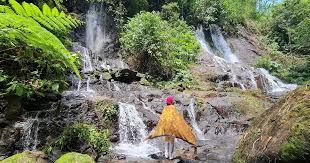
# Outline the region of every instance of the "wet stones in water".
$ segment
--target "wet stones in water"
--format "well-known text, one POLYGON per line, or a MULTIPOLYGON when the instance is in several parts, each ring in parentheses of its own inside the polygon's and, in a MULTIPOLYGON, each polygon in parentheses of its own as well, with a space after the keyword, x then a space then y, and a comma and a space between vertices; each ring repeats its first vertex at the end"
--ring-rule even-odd
POLYGON ((119 136, 115 134, 113 136, 112 134, 109 138, 110 142, 113 142, 114 143, 119 141, 119 136))

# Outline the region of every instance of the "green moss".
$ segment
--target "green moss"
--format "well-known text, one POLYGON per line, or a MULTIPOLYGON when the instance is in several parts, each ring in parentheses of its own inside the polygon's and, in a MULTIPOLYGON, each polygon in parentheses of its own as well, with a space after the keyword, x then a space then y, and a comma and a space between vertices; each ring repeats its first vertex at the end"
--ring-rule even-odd
POLYGON ((305 158, 306 160, 310 160, 310 120, 307 120, 300 123, 295 124, 291 130, 291 134, 289 140, 282 144, 281 149, 281 159, 286 161, 290 161, 297 160, 301 158, 305 158))
POLYGON ((71 144, 75 144, 75 142, 81 141, 91 145, 91 147, 100 152, 106 152, 108 149, 110 145, 109 138, 109 134, 108 130, 99 131, 95 126, 83 123, 77 123, 67 128, 56 142, 56 145, 60 147, 63 151, 64 150, 70 149, 69 145, 71 144))
POLYGON ((63 155, 58 159, 54 162, 57 163, 95 163, 95 161, 89 156, 85 154, 82 154, 74 152, 69 152, 71 153, 67 153, 63 155))
POLYGON ((47 163, 47 161, 43 160, 44 154, 41 152, 36 152, 24 151, 24 152, 17 154, 14 155, 0 162, 3 163, 38 163, 36 162, 45 163, 45 162, 47 163))
POLYGON ((115 102, 110 99, 106 99, 108 98, 101 97, 96 99, 95 109, 98 114, 99 114, 99 118, 105 122, 110 121, 112 121, 116 116, 117 118, 118 112, 118 106, 115 102))
POLYGON ((256 118, 254 120, 251 127, 247 131, 240 141, 237 149, 234 155, 234 162, 241 162, 238 160, 245 160, 245 162, 267 162, 271 160, 279 160, 282 162, 303 162, 310 159, 310 90, 309 86, 303 86, 281 98, 281 100, 270 109, 266 111, 256 118))
POLYGON ((246 163, 246 161, 241 157, 240 152, 238 149, 233 156, 233 162, 236 163, 246 163))
POLYGON ((236 100, 232 99, 232 103, 235 107, 237 112, 241 116, 246 117, 244 118, 249 119, 255 117, 259 115, 264 111, 266 110, 266 107, 264 103, 265 99, 265 97, 260 91, 256 90, 243 90, 236 88, 227 88, 226 91, 231 92, 241 97, 241 100, 236 100))

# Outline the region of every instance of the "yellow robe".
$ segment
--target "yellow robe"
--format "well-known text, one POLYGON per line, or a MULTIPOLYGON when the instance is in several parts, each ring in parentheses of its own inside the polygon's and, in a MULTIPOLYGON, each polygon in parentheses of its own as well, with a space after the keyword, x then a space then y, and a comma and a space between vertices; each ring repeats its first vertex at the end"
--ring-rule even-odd
POLYGON ((164 136, 175 137, 183 140, 193 145, 197 144, 196 143, 196 138, 193 132, 192 133, 192 128, 190 127, 179 113, 174 105, 169 105, 164 107, 163 111, 160 117, 160 119, 156 127, 155 128, 146 139, 152 139, 157 137, 164 136))

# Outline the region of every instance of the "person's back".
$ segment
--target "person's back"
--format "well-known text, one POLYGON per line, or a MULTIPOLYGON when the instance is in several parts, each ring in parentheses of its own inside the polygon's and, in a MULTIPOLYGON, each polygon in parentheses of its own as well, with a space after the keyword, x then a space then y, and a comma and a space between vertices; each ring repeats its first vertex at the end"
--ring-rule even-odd
POLYGON ((171 159, 173 158, 172 153, 173 155, 174 145, 174 140, 175 138, 179 138, 191 144, 195 145, 196 141, 195 135, 193 134, 192 129, 191 127, 187 125, 186 121, 183 118, 178 112, 176 108, 173 104, 173 98, 174 97, 170 96, 166 99, 166 102, 167 106, 165 106, 160 117, 160 119, 156 127, 147 138, 147 139, 151 139, 162 136, 165 136, 165 142, 166 140, 165 149, 165 157, 171 159))

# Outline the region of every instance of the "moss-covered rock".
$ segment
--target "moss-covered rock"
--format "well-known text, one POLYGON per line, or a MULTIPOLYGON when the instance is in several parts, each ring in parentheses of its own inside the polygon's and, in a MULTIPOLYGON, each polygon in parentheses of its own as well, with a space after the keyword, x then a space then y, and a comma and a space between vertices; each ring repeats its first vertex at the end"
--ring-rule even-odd
POLYGON ((93 101, 96 114, 100 120, 102 122, 99 122, 102 127, 105 128, 110 128, 113 122, 117 121, 118 109, 118 104, 116 103, 112 100, 106 97, 100 96, 98 96, 94 98, 94 101, 93 101))
POLYGON ((1 163, 47 163, 47 160, 45 160, 46 156, 43 152, 35 151, 24 151, 24 152, 16 154, 12 156, 5 159, 6 160, 1 161, 1 163))
POLYGON ((239 115, 241 120, 248 120, 258 116, 259 115, 263 113, 266 109, 270 107, 270 103, 267 101, 265 96, 261 91, 255 90, 244 90, 236 88, 228 88, 225 90, 240 98, 233 97, 235 96, 228 97, 231 102, 239 115))
POLYGON ((69 152, 71 153, 67 153, 63 155, 58 159, 54 162, 57 163, 95 163, 95 160, 94 162, 93 158, 86 154, 82 154, 74 152, 69 152))
POLYGON ((237 150, 234 155, 233 162, 266 162, 274 160, 278 160, 282 162, 293 162, 298 161, 305 162, 306 160, 310 160, 310 90, 309 86, 303 86, 285 96, 275 105, 254 120, 253 125, 244 135, 240 141, 237 150))
POLYGON ((60 147, 63 151, 70 151, 74 150, 75 151, 84 152, 85 148, 87 148, 91 149, 97 153, 103 152, 107 151, 110 145, 109 138, 109 131, 107 130, 100 131, 93 125, 91 125, 83 123, 77 123, 72 126, 66 128, 60 137, 56 142, 56 145, 60 147))

